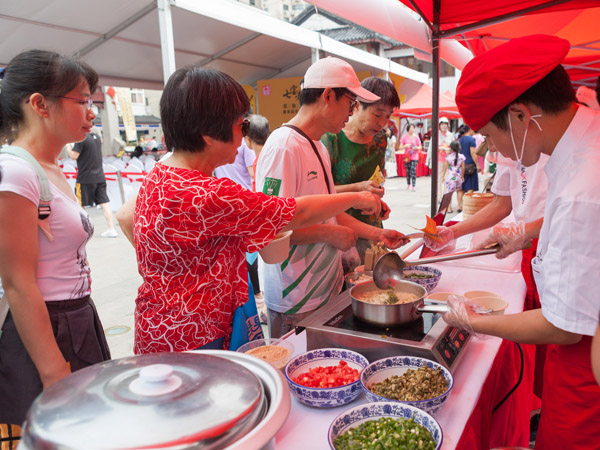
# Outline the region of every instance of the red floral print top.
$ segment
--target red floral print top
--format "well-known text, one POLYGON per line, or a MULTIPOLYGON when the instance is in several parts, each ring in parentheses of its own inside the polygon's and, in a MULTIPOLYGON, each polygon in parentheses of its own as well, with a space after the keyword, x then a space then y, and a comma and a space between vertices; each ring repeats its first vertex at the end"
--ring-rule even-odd
POLYGON ((143 280, 136 300, 134 353, 139 354, 166 351, 182 351, 194 349, 220 337, 225 337, 224 348, 229 346, 233 311, 248 300, 248 283, 245 253, 256 251, 265 246, 292 219, 296 206, 295 199, 269 196, 247 190, 230 180, 207 176, 200 171, 169 167, 158 163, 146 178, 139 192, 134 215, 134 237, 139 270, 143 280))

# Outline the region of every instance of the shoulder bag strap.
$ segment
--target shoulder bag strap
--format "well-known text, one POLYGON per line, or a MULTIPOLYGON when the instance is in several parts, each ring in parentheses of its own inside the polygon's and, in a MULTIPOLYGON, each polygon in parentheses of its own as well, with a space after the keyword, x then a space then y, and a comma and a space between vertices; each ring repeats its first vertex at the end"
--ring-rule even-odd
POLYGON ((0 297, 0 339, 2 335, 2 328, 3 326, 9 311, 9 308, 7 300, 5 296, 0 297))
POLYGON ((11 146, 0 149, 0 153, 9 154, 20 158, 28 162, 32 167, 36 173, 37 176, 40 183, 40 200, 38 208, 38 216, 41 221, 49 217, 51 210, 50 206, 51 194, 48 177, 43 169, 34 157, 24 149, 18 147, 11 146))
POLYGON ((307 139, 311 145, 320 163, 323 170, 324 176, 329 194, 333 194, 329 178, 323 162, 321 156, 316 147, 312 139, 302 131, 302 130, 295 126, 287 124, 281 125, 292 129, 307 139))

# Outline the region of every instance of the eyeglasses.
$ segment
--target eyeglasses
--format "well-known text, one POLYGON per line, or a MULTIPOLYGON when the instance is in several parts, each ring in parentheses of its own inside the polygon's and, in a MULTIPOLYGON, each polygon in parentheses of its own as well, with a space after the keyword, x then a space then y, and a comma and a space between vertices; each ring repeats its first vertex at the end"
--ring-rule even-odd
POLYGON ((244 137, 246 137, 248 133, 250 123, 248 119, 244 119, 240 125, 243 138, 244 137))
POLYGON ((350 107, 350 112, 352 112, 357 104, 358 102, 359 101, 355 98, 357 97, 353 97, 347 94, 343 94, 343 96, 351 100, 350 107))
MULTIPOLYGON (((49 94, 49 97, 61 98, 74 100, 75 101, 79 104, 83 106, 85 105, 87 110, 90 110, 94 102, 93 102, 92 98, 82 99, 65 96, 50 96, 49 94)), ((29 103, 29 99, 27 99, 25 103, 29 103)))
POLYGON ((83 106, 85 105, 88 111, 89 110, 90 110, 94 102, 93 102, 92 98, 82 99, 65 96, 58 96, 56 97, 60 98, 68 99, 76 101, 79 104, 83 106))

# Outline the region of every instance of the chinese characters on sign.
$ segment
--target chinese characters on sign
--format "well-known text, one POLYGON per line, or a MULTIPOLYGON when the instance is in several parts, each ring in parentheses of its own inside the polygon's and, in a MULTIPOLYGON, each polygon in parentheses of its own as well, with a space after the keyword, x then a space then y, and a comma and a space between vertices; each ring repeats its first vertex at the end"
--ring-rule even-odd
POLYGON ((288 89, 287 87, 282 95, 284 99, 282 114, 290 114, 294 115, 298 112, 299 106, 299 93, 300 89, 296 84, 292 84, 288 89))
POLYGON ((261 114, 268 118, 272 129, 277 127, 293 118, 297 113, 299 109, 300 77, 295 77, 291 78, 286 78, 263 80, 257 81, 257 91, 259 110, 261 114))

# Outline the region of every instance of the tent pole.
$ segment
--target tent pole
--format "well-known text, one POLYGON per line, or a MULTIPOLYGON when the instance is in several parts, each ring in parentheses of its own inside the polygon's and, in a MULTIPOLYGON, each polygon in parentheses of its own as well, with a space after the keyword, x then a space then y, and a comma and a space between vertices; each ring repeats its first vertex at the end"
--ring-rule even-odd
POLYGON ((437 196, 438 184, 438 164, 439 132, 439 101, 440 53, 439 49, 440 39, 439 34, 435 29, 432 34, 432 114, 431 118, 432 122, 431 127, 432 131, 431 136, 431 159, 432 163, 431 182, 431 217, 435 216, 437 212, 437 208, 438 200, 437 196))
POLYGON ((158 10, 158 15, 160 35, 163 73, 164 82, 165 86, 170 76, 176 69, 173 28, 170 0, 157 0, 158 10))

